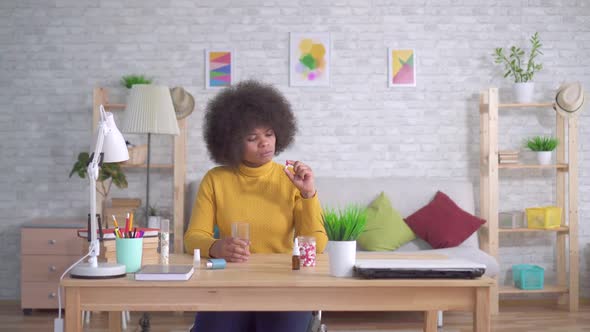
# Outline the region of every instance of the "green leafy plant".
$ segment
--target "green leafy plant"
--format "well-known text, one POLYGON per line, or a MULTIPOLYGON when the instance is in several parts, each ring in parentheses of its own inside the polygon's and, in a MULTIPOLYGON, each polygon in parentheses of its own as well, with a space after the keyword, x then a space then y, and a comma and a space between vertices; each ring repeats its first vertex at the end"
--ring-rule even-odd
MULTIPOLYGON (((123 189, 128 187, 128 183, 125 175, 119 163, 103 163, 99 171, 97 191, 103 198, 107 198, 113 183, 119 188, 123 189), (108 184, 104 183, 109 179, 113 180, 108 182, 108 184)), ((78 157, 69 175, 70 179, 75 173, 81 178, 87 178, 87 167, 90 161, 90 155, 86 152, 81 152, 78 157)))
POLYGON ((553 137, 534 136, 536 137, 531 138, 526 141, 526 145, 530 150, 535 151, 552 151, 556 148, 559 143, 558 139, 553 137))
POLYGON ((524 83, 532 80, 535 73, 539 71, 543 68, 542 64, 534 62, 537 56, 543 54, 540 50, 542 45, 539 39, 538 32, 534 32, 536 33, 531 37, 530 41, 532 45, 528 60, 525 65, 523 59, 526 53, 520 48, 513 45, 510 49, 510 53, 508 57, 504 54, 504 50, 501 48, 496 48, 494 54, 496 64, 504 64, 504 66, 506 71, 503 77, 513 76, 515 83, 524 83))
POLYGON ((128 76, 123 76, 121 80, 121 84, 129 89, 134 85, 137 84, 151 84, 152 80, 147 78, 142 75, 126 75, 128 76))
POLYGON ((158 216, 159 214, 159 210, 157 206, 155 205, 150 205, 148 209, 148 216, 158 216))
POLYGON ((367 218, 366 209, 364 209, 354 205, 350 205, 341 210, 324 209, 322 216, 323 225, 326 231, 329 240, 334 241, 355 241, 363 231, 366 223, 367 218))

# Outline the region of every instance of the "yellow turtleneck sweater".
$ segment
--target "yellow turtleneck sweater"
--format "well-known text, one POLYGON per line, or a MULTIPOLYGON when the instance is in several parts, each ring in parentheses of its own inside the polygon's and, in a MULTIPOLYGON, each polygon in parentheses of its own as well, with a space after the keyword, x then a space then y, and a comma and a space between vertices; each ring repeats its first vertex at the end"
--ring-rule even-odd
POLYGON ((199 248, 202 256, 208 256, 213 241, 214 225, 218 226, 221 238, 231 236, 231 223, 236 221, 250 223, 250 253, 291 253, 293 245, 293 236, 305 235, 315 237, 318 254, 323 251, 327 242, 327 237, 321 221, 321 207, 317 195, 305 200, 284 172, 284 166, 274 162, 270 162, 254 169, 241 164, 237 170, 224 166, 213 168, 203 178, 193 207, 190 223, 184 237, 185 249, 189 254, 199 248))

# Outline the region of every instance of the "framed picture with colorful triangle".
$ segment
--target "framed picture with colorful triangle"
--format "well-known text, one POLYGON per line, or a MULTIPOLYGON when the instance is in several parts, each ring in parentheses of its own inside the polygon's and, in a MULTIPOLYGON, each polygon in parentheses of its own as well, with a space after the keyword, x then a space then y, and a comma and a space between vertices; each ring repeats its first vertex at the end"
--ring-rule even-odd
POLYGON ((235 52, 232 50, 217 50, 205 49, 205 64, 206 86, 207 89, 214 88, 223 88, 232 85, 235 81, 235 52))
POLYGON ((388 87, 416 87, 416 53, 414 49, 404 49, 388 48, 388 87))

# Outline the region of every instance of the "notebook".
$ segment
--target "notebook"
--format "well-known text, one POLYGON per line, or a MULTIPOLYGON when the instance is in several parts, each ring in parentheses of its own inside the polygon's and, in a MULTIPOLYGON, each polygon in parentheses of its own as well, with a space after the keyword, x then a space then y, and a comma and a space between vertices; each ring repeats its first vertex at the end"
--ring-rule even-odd
POLYGON ((194 272, 194 269, 192 265, 144 265, 140 270, 135 273, 135 280, 153 281, 164 280, 179 280, 181 281, 190 279, 194 272))
POLYGON ((461 259, 440 259, 432 260, 410 259, 366 259, 364 260, 357 260, 354 269, 355 275, 362 278, 368 279, 391 278, 405 278, 412 279, 421 278, 471 279, 480 277, 485 273, 486 267, 485 265, 461 259))

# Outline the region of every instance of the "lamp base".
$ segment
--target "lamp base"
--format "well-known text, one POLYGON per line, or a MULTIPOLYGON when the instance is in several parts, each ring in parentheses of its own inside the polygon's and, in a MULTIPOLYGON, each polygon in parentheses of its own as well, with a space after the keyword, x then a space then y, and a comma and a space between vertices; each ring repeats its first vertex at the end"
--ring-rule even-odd
POLYGON ((86 279, 102 279, 111 278, 126 277, 126 269, 125 265, 114 263, 103 263, 99 262, 97 267, 92 267, 90 263, 84 262, 86 263, 80 263, 73 268, 70 272, 70 276, 73 278, 86 279))

